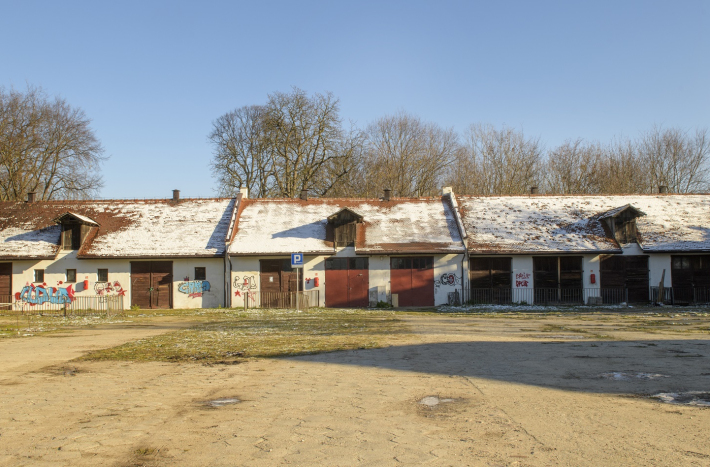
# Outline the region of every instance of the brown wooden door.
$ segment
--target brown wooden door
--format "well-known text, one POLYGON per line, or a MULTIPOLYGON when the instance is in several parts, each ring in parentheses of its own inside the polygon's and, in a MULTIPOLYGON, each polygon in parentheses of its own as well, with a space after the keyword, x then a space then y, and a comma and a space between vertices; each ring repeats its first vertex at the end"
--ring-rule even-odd
POLYGON ((137 261, 131 263, 131 306, 137 305, 141 308, 172 308, 172 261, 137 261))
POLYGON ((391 293, 398 294, 399 300, 399 306, 403 307, 414 306, 434 306, 434 280, 433 257, 412 257, 410 258, 391 258, 391 293))
POLYGON ((295 300, 296 296, 292 294, 298 291, 302 291, 302 272, 298 272, 291 267, 290 259, 265 259, 260 261, 260 302, 262 307, 276 307, 280 308, 287 307, 296 306, 295 300))
POLYGON ((330 258, 326 260, 325 273, 325 294, 327 307, 338 307, 342 308, 353 307, 367 307, 369 304, 369 258, 330 258))
MULTIPOLYGON (((628 299, 629 302, 649 302, 649 281, 648 256, 610 256, 602 259, 600 266, 600 286, 602 290, 624 289, 624 300, 628 299)), ((601 296, 605 296, 603 291, 601 296)))
MULTIPOLYGON (((12 263, 0 263, 0 303, 12 303, 12 263)), ((10 309, 11 305, 3 305, 0 309, 10 309)))
POLYGON ((155 261, 151 263, 151 308, 172 308, 172 262, 168 261, 155 261))

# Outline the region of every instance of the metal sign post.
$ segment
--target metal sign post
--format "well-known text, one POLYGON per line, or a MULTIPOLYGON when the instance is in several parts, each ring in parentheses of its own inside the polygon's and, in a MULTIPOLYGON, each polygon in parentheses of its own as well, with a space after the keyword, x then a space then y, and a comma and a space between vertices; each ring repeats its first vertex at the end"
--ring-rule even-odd
POLYGON ((296 305, 297 311, 300 311, 300 297, 299 293, 300 285, 299 269, 303 268, 303 253, 291 253, 291 267, 296 269, 297 275, 296 305))

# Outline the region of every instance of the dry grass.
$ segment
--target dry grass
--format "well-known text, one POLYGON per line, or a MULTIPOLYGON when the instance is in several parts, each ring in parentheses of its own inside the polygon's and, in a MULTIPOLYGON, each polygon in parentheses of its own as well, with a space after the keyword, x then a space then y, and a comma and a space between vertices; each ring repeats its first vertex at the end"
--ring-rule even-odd
POLYGON ((398 335, 407 334, 408 328, 396 317, 395 312, 365 310, 313 309, 309 311, 281 310, 256 310, 222 313, 217 320, 199 324, 189 328, 146 339, 139 340, 116 347, 93 352, 80 359, 87 360, 165 361, 170 362, 197 361, 208 363, 231 363, 254 357, 273 357, 298 355, 345 350, 381 347, 389 344, 398 335))

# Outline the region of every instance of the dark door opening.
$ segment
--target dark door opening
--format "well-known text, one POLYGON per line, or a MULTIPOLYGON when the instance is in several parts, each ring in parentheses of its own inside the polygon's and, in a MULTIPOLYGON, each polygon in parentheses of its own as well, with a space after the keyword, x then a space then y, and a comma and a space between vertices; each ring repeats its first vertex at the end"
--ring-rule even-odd
POLYGON ((13 297, 12 296, 12 263, 0 263, 0 303, 9 304, 7 305, 0 305, 0 309, 11 309, 12 305, 11 305, 13 297))
POLYGON ((475 257, 470 259, 470 264, 469 273, 471 301, 475 303, 511 303, 512 279, 512 258, 506 257, 475 257))
POLYGON ((302 284, 302 275, 298 274, 301 278, 300 282, 297 277, 297 271, 291 267, 290 259, 264 259, 260 261, 260 303, 262 307, 269 307, 280 308, 289 307, 296 303, 295 298, 290 295, 303 290, 302 284))
POLYGON ((534 299, 536 304, 553 303, 580 303, 584 302, 583 289, 583 258, 579 256, 543 256, 533 258, 534 299))
POLYGON ((600 269, 600 279, 601 295, 605 303, 614 303, 620 301, 615 292, 623 289, 625 295, 622 300, 634 303, 649 302, 649 279, 648 256, 609 256, 601 260, 600 269))

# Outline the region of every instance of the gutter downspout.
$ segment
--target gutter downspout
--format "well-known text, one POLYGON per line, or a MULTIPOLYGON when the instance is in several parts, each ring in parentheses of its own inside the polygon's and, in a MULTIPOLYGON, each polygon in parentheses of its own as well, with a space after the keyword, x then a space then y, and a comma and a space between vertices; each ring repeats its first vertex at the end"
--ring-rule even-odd
POLYGON ((232 308, 232 298, 233 296, 231 287, 232 285, 231 277, 232 267, 231 257, 229 255, 229 248, 232 242, 238 213, 239 213, 239 209, 243 196, 241 192, 235 199, 235 203, 230 221, 230 227, 225 239, 224 262, 224 275, 225 307, 232 308))
POLYGON ((444 196, 448 196, 455 218, 457 227, 461 237, 464 250, 464 254, 462 260, 462 277, 461 290, 462 304, 466 302, 467 298, 465 295, 466 286, 465 285, 468 279, 467 269, 465 266, 469 259, 469 252, 467 246, 467 240, 468 236, 460 214, 460 209, 452 188, 451 190, 444 194, 444 196))

